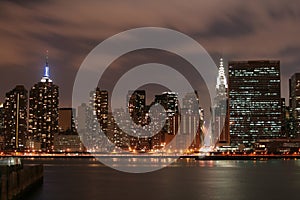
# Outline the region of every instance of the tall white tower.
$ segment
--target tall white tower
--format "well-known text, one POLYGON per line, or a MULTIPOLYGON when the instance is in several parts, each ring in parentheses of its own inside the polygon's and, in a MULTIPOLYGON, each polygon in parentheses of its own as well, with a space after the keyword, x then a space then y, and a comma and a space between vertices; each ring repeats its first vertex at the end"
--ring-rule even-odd
POLYGON ((223 64, 223 57, 222 59, 221 57, 220 62, 218 73, 216 88, 217 96, 226 96, 227 98, 227 87, 228 89, 227 79, 225 74, 225 70, 223 64))
POLYGON ((215 145, 217 142, 222 143, 227 143, 229 142, 227 126, 226 121, 227 116, 228 100, 227 102, 228 93, 227 95, 228 87, 227 80, 223 62, 223 60, 221 57, 220 61, 217 80, 216 87, 216 96, 214 100, 213 114, 212 133, 212 141, 215 145))

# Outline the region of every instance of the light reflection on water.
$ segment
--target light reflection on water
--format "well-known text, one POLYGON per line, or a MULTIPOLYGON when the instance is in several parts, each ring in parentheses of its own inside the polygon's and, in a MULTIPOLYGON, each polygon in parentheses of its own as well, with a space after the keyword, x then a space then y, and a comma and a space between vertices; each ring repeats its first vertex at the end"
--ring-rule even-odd
MULTIPOLYGON (((196 160, 193 158, 181 158, 166 167, 170 168, 177 167, 195 167, 216 168, 214 167, 221 168, 251 168, 259 166, 265 164, 270 164, 280 162, 284 163, 293 162, 296 166, 300 167, 300 159, 290 160, 196 160)), ((40 163, 45 165, 43 166, 57 166, 58 164, 62 166, 79 166, 102 167, 107 167, 95 158, 57 158, 59 159, 51 158, 27 158, 22 160, 24 160, 26 164, 30 164, 40 163)), ((160 166, 162 162, 168 164, 174 158, 162 157, 155 158, 155 157, 151 158, 123 157, 117 157, 115 158, 107 158, 107 160, 111 160, 115 162, 114 166, 125 166, 129 167, 144 166, 150 167, 148 166, 160 166)))
MULTIPOLYGON (((242 200, 265 199, 298 199, 293 197, 298 194, 300 183, 300 164, 299 160, 288 160, 248 161, 232 160, 206 161, 197 161, 193 159, 179 159, 171 165, 163 169, 154 172, 142 174, 133 174, 121 172, 112 169, 105 166, 94 159, 88 159, 44 159, 24 160, 24 163, 29 163, 33 164, 44 163, 44 183, 42 187, 26 199, 38 200, 69 199, 79 200, 90 199, 106 199, 113 200, 126 199, 130 196, 130 200, 140 199, 147 200, 170 199, 174 200, 189 199, 231 200, 234 199, 242 200)), ((135 159, 129 158, 132 166, 138 161, 135 159)), ((152 164, 155 165, 156 160, 154 159, 152 164)))

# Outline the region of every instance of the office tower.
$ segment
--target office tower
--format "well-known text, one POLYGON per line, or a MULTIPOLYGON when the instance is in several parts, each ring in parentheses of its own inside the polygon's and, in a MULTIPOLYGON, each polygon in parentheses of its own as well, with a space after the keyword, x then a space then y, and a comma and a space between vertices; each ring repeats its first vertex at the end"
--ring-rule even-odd
POLYGON ((3 103, 0 103, 0 135, 2 135, 4 130, 4 110, 3 103))
POLYGON ((153 104, 158 103, 165 109, 166 113, 165 125, 164 125, 162 129, 158 134, 161 139, 160 138, 161 143, 168 144, 173 139, 176 134, 178 130, 179 124, 179 119, 178 98, 178 94, 174 92, 165 92, 160 95, 155 95, 155 99, 153 104))
POLYGON ((88 106, 84 103, 82 103, 79 107, 78 105, 77 122, 77 128, 78 132, 83 133, 87 132, 86 131, 87 126, 86 125, 87 120, 88 116, 88 106))
POLYGON ((30 148, 38 146, 37 149, 45 152, 49 152, 53 150, 53 138, 55 133, 58 133, 58 115, 59 93, 59 88, 54 84, 50 78, 50 70, 48 62, 48 55, 46 58, 46 63, 44 67, 44 74, 40 82, 36 83, 30 90, 29 107, 29 133, 30 139, 34 144, 30 148))
POLYGON ((282 137, 286 138, 289 137, 289 130, 290 126, 289 128, 290 113, 289 108, 290 107, 286 106, 285 98, 281 98, 281 110, 282 118, 281 116, 282 123, 281 134, 282 132, 282 137))
POLYGON ((14 89, 7 93, 6 92, 6 96, 4 106, 4 119, 3 123, 4 127, 5 149, 8 150, 16 150, 21 151, 25 149, 26 142, 27 136, 27 105, 28 93, 26 89, 25 89, 23 85, 17 85, 14 89))
POLYGON ((257 61, 233 61, 229 62, 229 105, 230 119, 229 123, 230 127, 230 136, 232 145, 239 145, 247 147, 252 147, 257 140, 262 139, 273 139, 282 137, 281 130, 281 119, 282 115, 281 108, 280 81, 280 61, 259 60, 257 61))
POLYGON ((74 108, 59 108, 58 111, 58 121, 59 133, 55 134, 54 135, 53 144, 55 153, 56 152, 82 152, 84 149, 79 136, 76 129, 75 124, 74 118, 75 112, 76 112, 74 108))
POLYGON ((137 149, 138 145, 138 138, 130 135, 128 135, 128 130, 132 128, 131 125, 130 121, 126 112, 123 108, 117 108, 113 110, 112 117, 109 118, 109 128, 108 126, 109 131, 108 131, 107 135, 111 142, 116 146, 120 147, 124 149, 128 149, 130 147, 133 149, 137 149), (114 118, 118 118, 118 123, 122 124, 122 129, 120 128, 114 118))
POLYGON ((56 134, 54 135, 53 144, 53 150, 56 152, 84 152, 85 150, 82 144, 79 136, 75 134, 56 134))
POLYGON ((155 95, 155 102, 153 103, 158 103, 162 105, 166 111, 167 112, 167 116, 173 116, 179 112, 178 107, 178 97, 177 93, 173 92, 164 92, 163 94, 159 95, 155 95))
POLYGON ((146 105, 146 95, 145 90, 137 90, 133 91, 129 91, 127 96, 128 108, 128 112, 129 112, 132 119, 135 123, 141 125, 145 123, 145 115, 146 109, 145 111, 146 105))
POLYGON ((228 120, 229 116, 228 107, 228 87, 227 80, 223 63, 223 59, 221 57, 218 73, 216 88, 216 96, 214 100, 214 104, 212 109, 213 113, 212 114, 213 118, 212 123, 212 132, 211 143, 214 144, 219 143, 219 145, 226 144, 230 143, 229 142, 229 131, 228 120))
POLYGON ((59 131, 60 133, 69 134, 77 134, 76 131, 75 122, 73 117, 76 111, 72 108, 59 108, 58 111, 58 123, 59 131))
POLYGON ((108 122, 109 107, 108 106, 108 91, 104 90, 99 90, 101 89, 97 87, 95 91, 94 107, 96 111, 98 123, 100 124, 101 130, 105 133, 107 132, 108 122))
POLYGON ((196 91, 193 93, 187 93, 184 97, 182 101, 180 120, 180 125, 181 125, 178 131, 176 139, 176 145, 177 149, 183 150, 187 150, 187 148, 197 150, 201 147, 203 139, 203 134, 201 130, 201 128, 203 124, 203 111, 204 110, 199 107, 199 98, 197 93, 196 91))
POLYGON ((89 151, 91 151, 93 145, 91 141, 93 136, 91 134, 92 131, 90 129, 92 117, 93 116, 92 113, 91 109, 88 104, 82 103, 79 107, 78 105, 77 122, 77 131, 80 137, 80 138, 87 149, 89 151))
POLYGON ((104 90, 101 90, 97 87, 96 89, 90 92, 90 98, 88 104, 82 103, 78 108, 77 125, 77 129, 80 136, 84 144, 88 151, 106 151, 105 148, 106 143, 108 142, 106 136, 104 139, 104 134, 107 134, 109 122, 108 103, 108 92, 104 90))
POLYGON ((290 137, 293 138, 300 138, 300 73, 295 73, 290 79, 290 102, 291 116, 293 120, 293 127, 294 131, 292 133, 290 137))
POLYGON ((5 145, 4 130, 4 110, 3 103, 0 103, 0 150, 4 150, 5 145))

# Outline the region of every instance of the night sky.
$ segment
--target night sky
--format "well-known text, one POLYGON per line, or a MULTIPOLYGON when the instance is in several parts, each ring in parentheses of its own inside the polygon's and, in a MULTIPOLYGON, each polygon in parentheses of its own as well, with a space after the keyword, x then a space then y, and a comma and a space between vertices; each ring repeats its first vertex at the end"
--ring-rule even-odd
POLYGON ((60 88, 60 106, 71 106, 72 89, 77 70, 87 54, 103 40, 122 31, 134 28, 150 26, 170 28, 184 33, 196 40, 205 47, 217 64, 220 55, 227 61, 232 60, 267 59, 276 59, 281 61, 282 89, 282 96, 288 97, 288 79, 294 72, 300 72, 300 1, 296 0, 285 1, 279 0, 254 0, 250 1, 232 0, 192 0, 184 1, 180 0, 166 1, 159 0, 155 1, 128 0, 96 1, 61 1, 57 0, 49 1, 23 1, 0 1, 0 62, 1 74, 0 101, 4 100, 5 93, 12 89, 18 84, 23 84, 28 89, 41 79, 45 58, 45 51, 49 49, 49 61, 51 69, 51 78, 60 88))

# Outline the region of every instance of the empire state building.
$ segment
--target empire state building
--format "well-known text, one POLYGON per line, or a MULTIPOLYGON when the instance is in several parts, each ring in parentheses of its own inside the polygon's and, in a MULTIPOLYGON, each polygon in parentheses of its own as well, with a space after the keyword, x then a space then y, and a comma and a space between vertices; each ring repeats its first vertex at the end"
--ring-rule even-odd
POLYGON ((29 135, 30 139, 35 144, 31 148, 37 149, 46 152, 51 152, 53 149, 53 144, 54 134, 58 132, 58 115, 59 93, 59 88, 53 82, 50 78, 50 68, 48 62, 48 54, 46 57, 46 62, 44 68, 44 74, 40 82, 37 83, 31 88, 29 96, 29 135))

